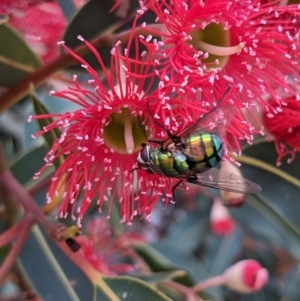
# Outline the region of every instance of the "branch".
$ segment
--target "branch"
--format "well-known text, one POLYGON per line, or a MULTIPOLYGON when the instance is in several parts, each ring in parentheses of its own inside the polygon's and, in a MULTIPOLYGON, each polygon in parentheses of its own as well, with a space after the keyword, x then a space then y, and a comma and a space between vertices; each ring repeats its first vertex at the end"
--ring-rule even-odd
POLYGON ((5 232, 0 235, 0 247, 2 247, 8 244, 9 243, 19 235, 20 231, 27 222, 27 217, 24 217, 23 219, 16 224, 14 225, 10 228, 6 230, 5 231, 5 232))
MULTIPOLYGON (((48 78, 60 70, 67 67, 72 64, 76 62, 70 54, 63 52, 61 54, 48 64, 41 67, 34 72, 30 74, 10 89, 4 94, 0 98, 0 113, 12 106, 29 93, 29 89, 30 83, 37 87, 44 83, 48 78)), ((111 45, 114 40, 114 35, 109 34, 107 35, 102 35, 90 41, 95 48, 106 45, 111 45)), ((74 51, 77 54, 81 56, 89 51, 88 47, 84 44, 80 46, 75 48, 74 51)))
POLYGON ((15 262, 18 256, 21 251, 23 246, 26 241, 32 225, 34 221, 34 217, 32 215, 31 218, 27 218, 26 221, 23 226, 20 230, 17 237, 16 241, 13 245, 7 256, 6 256, 4 261, 0 269, 0 287, 1 287, 6 279, 7 275, 11 269, 15 262))
MULTIPOLYGON (((69 66, 73 63, 77 62, 69 53, 63 52, 61 54, 48 64, 41 67, 26 77, 10 89, 0 97, 0 113, 9 108, 29 93, 29 89, 30 83, 37 87, 46 82, 48 78, 56 73, 61 70, 69 66)), ((112 45, 117 41, 121 41, 122 43, 126 43, 129 39, 132 34, 131 29, 117 34, 104 34, 91 40, 90 43, 96 48, 103 46, 112 45)), ((73 50, 77 55, 82 56, 90 51, 85 44, 80 45, 73 50)), ((134 36, 145 35, 149 34, 149 30, 141 27, 135 28, 134 36)), ((159 27, 155 24, 149 26, 150 31, 159 27)))

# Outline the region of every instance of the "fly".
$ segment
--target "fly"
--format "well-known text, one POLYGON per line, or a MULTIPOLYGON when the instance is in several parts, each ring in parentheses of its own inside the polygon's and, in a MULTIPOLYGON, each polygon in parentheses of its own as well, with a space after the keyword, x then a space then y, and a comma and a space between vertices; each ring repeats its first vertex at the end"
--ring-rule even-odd
POLYGON ((261 191, 261 187, 255 183, 248 180, 229 171, 227 173, 222 170, 222 176, 219 169, 215 168, 223 158, 224 144, 220 135, 216 130, 217 127, 230 121, 230 114, 232 111, 232 106, 226 106, 219 109, 219 104, 224 98, 230 88, 229 86, 215 108, 205 115, 197 120, 194 124, 174 135, 168 130, 167 130, 152 117, 157 125, 161 126, 166 132, 169 138, 162 140, 148 139, 144 130, 144 134, 148 144, 142 144, 142 148, 138 155, 137 160, 138 168, 144 169, 148 173, 161 175, 180 180, 173 186, 173 199, 174 197, 174 190, 184 181, 198 185, 239 193, 247 194, 256 193, 261 191), (159 145, 154 148, 148 143, 155 143, 159 145))

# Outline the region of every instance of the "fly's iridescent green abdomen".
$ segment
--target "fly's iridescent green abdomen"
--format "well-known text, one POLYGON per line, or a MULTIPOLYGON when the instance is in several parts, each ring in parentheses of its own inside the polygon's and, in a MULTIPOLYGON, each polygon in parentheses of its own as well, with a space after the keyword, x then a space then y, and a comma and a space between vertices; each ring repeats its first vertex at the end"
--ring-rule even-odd
POLYGON ((198 134, 191 134, 190 137, 185 140, 184 145, 182 152, 186 155, 188 164, 189 164, 190 168, 194 173, 198 173, 203 172, 217 165, 221 161, 223 153, 223 145, 222 141, 220 137, 214 134, 204 133, 200 133, 198 134))

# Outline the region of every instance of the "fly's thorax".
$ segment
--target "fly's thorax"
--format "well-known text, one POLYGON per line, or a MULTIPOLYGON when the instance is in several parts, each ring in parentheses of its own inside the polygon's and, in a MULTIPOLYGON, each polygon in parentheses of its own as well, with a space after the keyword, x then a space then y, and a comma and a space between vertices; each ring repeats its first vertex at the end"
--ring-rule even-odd
POLYGON ((165 174, 163 170, 164 168, 165 170, 170 163, 169 160, 169 151, 167 152, 162 152, 160 147, 158 148, 152 149, 150 156, 151 158, 151 162, 152 168, 154 172, 161 175, 165 175, 165 174))
POLYGON ((164 150, 159 149, 155 149, 151 155, 153 167, 156 173, 162 174, 168 177, 179 177, 189 172, 189 166, 186 160, 186 156, 180 151, 164 150))
POLYGON ((209 133, 201 133, 197 134, 191 134, 189 138, 185 140, 185 144, 183 152, 187 157, 188 162, 195 164, 195 168, 199 168, 200 172, 204 169, 210 168, 215 166, 221 161, 223 154, 223 141, 218 135, 209 133))

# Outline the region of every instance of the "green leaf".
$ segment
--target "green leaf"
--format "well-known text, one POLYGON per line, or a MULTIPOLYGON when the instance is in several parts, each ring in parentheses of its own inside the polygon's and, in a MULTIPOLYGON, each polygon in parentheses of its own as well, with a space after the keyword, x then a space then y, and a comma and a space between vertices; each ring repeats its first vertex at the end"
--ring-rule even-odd
POLYGON ((135 278, 127 276, 121 277, 109 277, 103 278, 105 282, 109 287, 113 291, 116 298, 112 298, 113 296, 110 297, 104 294, 104 291, 99 287, 96 288, 95 296, 94 300, 109 301, 109 300, 113 301, 122 300, 139 301, 143 300, 152 301, 171 301, 171 299, 166 296, 155 288, 156 287, 151 286, 145 282, 135 278))
POLYGON ((36 147, 27 152, 28 153, 23 154, 18 158, 11 164, 10 169, 16 179, 21 183, 26 186, 26 183, 32 180, 32 178, 37 171, 43 166, 45 162, 44 159, 47 149, 45 145, 40 145, 36 147))
POLYGON ((41 231, 39 227, 34 226, 23 248, 19 258, 19 262, 23 271, 25 274, 27 279, 35 289, 41 300, 61 300, 68 301, 93 300, 93 296, 94 286, 85 275, 59 248, 41 231))
MULTIPOLYGON (((115 32, 117 28, 124 24, 124 20, 116 15, 116 11, 112 13, 109 13, 115 2, 110 0, 90 0, 81 8, 71 21, 66 30, 63 39, 68 46, 72 48, 81 44, 77 37, 79 35, 88 40, 106 32, 115 32)), ((108 67, 110 60, 110 54, 111 46, 104 46, 97 49, 101 55, 103 61, 108 67)), ((96 69, 99 69, 99 64, 96 59, 91 53, 84 56, 84 57, 91 66, 96 69)), ((130 11, 133 7, 137 7, 135 0, 130 0, 131 6, 130 11)))
MULTIPOLYGON (((83 43, 78 40, 78 35, 81 35, 85 40, 90 40, 102 34, 109 33, 116 33, 128 30, 132 27, 133 20, 139 3, 135 0, 128 0, 129 5, 130 7, 120 5, 119 8, 110 13, 111 10, 115 4, 115 1, 107 0, 90 0, 81 8, 71 21, 65 32, 63 39, 69 48, 73 48, 83 43)), ((109 66, 110 62, 110 56, 111 46, 104 46, 97 48, 97 49, 100 54, 105 66, 109 66)), ((153 23, 156 17, 154 13, 149 10, 142 16, 141 16, 137 22, 138 25, 144 22, 153 23)), ((94 55, 89 53, 84 56, 84 59, 95 69, 99 69, 100 67, 98 62, 94 55)), ((82 69, 78 63, 76 67, 82 69)))
POLYGON ((11 87, 20 81, 30 73, 42 65, 41 61, 36 55, 30 48, 22 38, 20 34, 7 24, 2 24, 0 27, 0 37, 1 41, 0 54, 0 86, 3 86, 7 88, 11 87))
POLYGON ((76 11, 76 7, 73 1, 71 0, 57 0, 57 2, 66 19, 69 20, 73 17, 76 11))
POLYGON ((39 205, 40 206, 44 206, 46 202, 46 190, 48 188, 41 184, 46 180, 46 178, 52 175, 54 171, 54 167, 49 167, 42 173, 38 179, 33 179, 34 174, 39 171, 45 162, 43 159, 47 151, 46 145, 39 145, 19 157, 10 167, 10 169, 16 179, 23 185, 25 189, 29 190, 39 186, 39 192, 34 194, 34 198, 39 205))
POLYGON ((131 244, 131 245, 147 263, 151 269, 151 270, 155 272, 172 271, 176 270, 172 265, 171 261, 169 261, 167 257, 164 256, 164 255, 157 251, 149 245, 141 243, 133 243, 135 244, 131 244))
MULTIPOLYGON (((133 247, 155 273, 171 271, 178 272, 182 270, 186 271, 186 275, 179 275, 173 278, 173 280, 182 284, 186 286, 190 287, 194 285, 198 282, 208 279, 211 275, 208 274, 207 270, 201 262, 192 255, 177 249, 174 245, 170 245, 164 242, 160 243, 152 244, 151 246, 139 243, 134 244, 133 247)), ((211 295, 220 297, 220 291, 219 287, 215 287, 208 290, 211 295)))
MULTIPOLYGON (((209 222, 208 218, 210 210, 210 202, 207 202, 205 198, 202 195, 200 200, 201 204, 201 210, 198 208, 192 212, 187 212, 185 216, 175 224, 170 227, 165 242, 171 245, 173 244, 175 248, 183 252, 189 253, 193 250, 200 244, 204 237, 207 230, 208 230, 209 222)), ((184 198, 184 195, 179 198, 184 198)))
POLYGON ((300 206, 299 198, 300 192, 300 158, 299 154, 291 164, 284 163, 279 167, 275 166, 277 154, 273 143, 262 142, 246 148, 243 152, 243 156, 239 160, 242 164, 242 170, 245 177, 256 181, 263 188, 260 194, 248 196, 246 203, 240 208, 230 210, 236 220, 249 230, 260 232, 264 235, 270 238, 272 242, 283 247, 288 250, 296 257, 300 259, 300 222, 299 218, 300 206))
POLYGON ((169 280, 176 279, 176 278, 186 276, 186 271, 180 270, 176 270, 178 271, 162 272, 154 273, 147 275, 131 275, 134 277, 140 279, 149 283, 157 283, 165 280, 169 280))
POLYGON ((184 270, 188 272, 188 274, 184 276, 179 277, 178 276, 176 280, 186 285, 191 286, 195 283, 195 279, 200 280, 204 274, 203 271, 203 266, 200 265, 191 254, 187 254, 178 250, 172 244, 171 246, 167 243, 162 243, 152 244, 152 246, 140 243, 135 243, 132 247, 137 251, 140 256, 144 259, 153 272, 162 272, 184 270))
MULTIPOLYGON (((50 114, 50 113, 47 108, 38 98, 33 89, 32 87, 30 95, 33 103, 35 114, 38 115, 50 114)), ((61 132, 58 128, 54 128, 54 129, 47 131, 43 136, 47 145, 48 145, 49 149, 51 148, 55 140, 57 139, 61 136, 61 132)), ((48 118, 40 119, 37 120, 40 130, 42 130, 47 126, 53 122, 53 118, 49 117, 48 118)), ((61 156, 58 158, 53 162, 57 170, 61 164, 63 161, 63 157, 61 156)))
POLYGON ((34 288, 41 300, 88 301, 107 301, 118 301, 127 299, 131 301, 142 300, 170 301, 170 299, 153 287, 141 280, 131 277, 101 277, 98 281, 94 280, 98 285, 94 285, 85 275, 45 234, 38 226, 34 226, 24 246, 19 258, 20 265, 28 280, 34 288))

